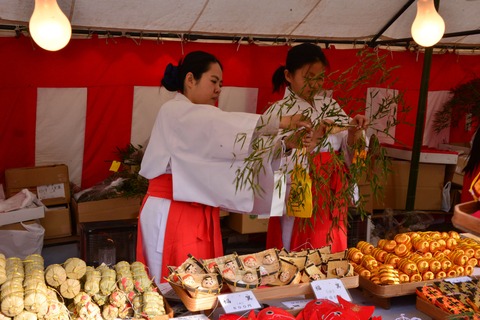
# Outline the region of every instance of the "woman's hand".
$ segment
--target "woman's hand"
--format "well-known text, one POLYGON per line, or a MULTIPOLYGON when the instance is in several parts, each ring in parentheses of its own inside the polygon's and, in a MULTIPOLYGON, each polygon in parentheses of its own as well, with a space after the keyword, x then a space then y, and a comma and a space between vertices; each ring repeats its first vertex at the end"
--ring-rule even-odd
POLYGON ((285 145, 287 149, 287 150, 295 148, 297 149, 306 148, 307 150, 311 147, 312 143, 312 132, 310 131, 305 130, 304 128, 299 128, 301 129, 296 130, 291 134, 284 138, 285 145))
POLYGON ((348 129, 348 137, 347 142, 349 146, 353 146, 357 140, 363 136, 361 132, 367 128, 369 124, 369 120, 363 115, 360 115, 360 114, 353 117, 349 125, 353 125, 354 126, 348 129))
POLYGON ((354 118, 350 121, 350 125, 353 125, 356 126, 351 128, 348 130, 354 132, 360 130, 364 130, 368 127, 369 123, 369 120, 363 115, 359 115, 361 114, 354 116, 354 118))
POLYGON ((324 119, 326 120, 323 120, 316 126, 312 129, 311 140, 311 144, 310 142, 308 146, 306 146, 307 150, 309 153, 313 151, 318 145, 322 143, 324 137, 333 124, 333 121, 328 119, 324 119))

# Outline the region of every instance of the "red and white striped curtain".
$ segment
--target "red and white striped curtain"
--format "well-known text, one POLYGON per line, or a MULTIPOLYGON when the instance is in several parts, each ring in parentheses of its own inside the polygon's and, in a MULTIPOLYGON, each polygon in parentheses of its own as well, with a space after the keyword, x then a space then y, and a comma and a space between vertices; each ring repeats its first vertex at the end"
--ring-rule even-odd
MULTIPOLYGON (((228 111, 262 112, 271 103, 280 98, 282 94, 272 94, 271 77, 276 68, 284 63, 288 46, 265 46, 228 44, 164 42, 145 40, 135 42, 127 38, 109 39, 73 39, 64 50, 56 52, 47 52, 35 46, 30 38, 0 38, 0 183, 4 183, 4 169, 59 163, 68 164, 71 181, 85 189, 103 180, 110 175, 109 168, 112 160, 116 159, 117 148, 124 148, 130 143, 144 145, 148 139, 156 114, 162 103, 173 95, 159 86, 165 66, 169 63, 176 63, 182 55, 194 50, 204 50, 215 54, 224 66, 224 86, 218 107, 228 111)), ((428 135, 432 112, 448 98, 448 90, 480 74, 480 56, 459 56, 455 54, 443 54, 433 56, 431 72, 426 134, 423 139, 425 144, 435 144, 440 137, 428 135)), ((409 52, 391 52, 379 49, 379 54, 386 54, 388 66, 399 66, 392 75, 398 78, 393 89, 404 93, 407 106, 413 110, 403 115, 402 123, 395 128, 395 137, 404 144, 412 145, 415 119, 422 68, 422 55, 409 52)), ((356 50, 337 50, 333 48, 325 50, 332 70, 345 70, 357 61, 356 50)), ((440 138, 455 142, 468 141, 471 135, 460 127, 440 138)), ((361 88, 355 94, 366 99, 369 88, 361 88)), ((333 97, 345 94, 333 88, 333 97)))

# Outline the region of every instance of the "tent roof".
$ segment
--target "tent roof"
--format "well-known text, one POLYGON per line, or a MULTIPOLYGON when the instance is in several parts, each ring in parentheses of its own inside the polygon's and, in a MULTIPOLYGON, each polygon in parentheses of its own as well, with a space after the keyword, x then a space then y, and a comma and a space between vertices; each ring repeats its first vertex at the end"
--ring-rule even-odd
MULTIPOLYGON (((324 43, 368 44, 374 47, 379 44, 409 46, 411 42, 410 28, 416 13, 416 2, 412 0, 395 1, 363 0, 141 0, 58 0, 59 5, 69 18, 75 33, 101 32, 115 34, 186 38, 191 40, 200 38, 213 39, 266 39, 274 41, 301 41, 306 39, 324 43)), ((446 29, 444 37, 437 46, 480 48, 480 0, 444 0, 440 2, 439 12, 445 21, 446 29)), ((0 25, 5 29, 12 29, 22 30, 26 28, 34 7, 34 0, 1 0, 0 5, 0 25)))

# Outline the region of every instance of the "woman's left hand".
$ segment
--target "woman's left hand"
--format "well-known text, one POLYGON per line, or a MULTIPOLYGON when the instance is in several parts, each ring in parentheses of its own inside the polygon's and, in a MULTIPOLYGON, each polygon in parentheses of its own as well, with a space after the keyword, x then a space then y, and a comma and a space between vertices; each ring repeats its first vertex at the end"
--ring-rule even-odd
POLYGON ((348 137, 347 142, 349 146, 353 146, 355 142, 363 136, 362 132, 367 128, 369 124, 369 120, 363 115, 360 115, 360 114, 353 117, 349 125, 353 125, 354 126, 348 129, 348 137))
POLYGON ((351 119, 350 125, 354 125, 354 127, 353 127, 348 130, 354 132, 360 130, 364 130, 368 127, 369 123, 369 120, 363 115, 358 114, 351 119))

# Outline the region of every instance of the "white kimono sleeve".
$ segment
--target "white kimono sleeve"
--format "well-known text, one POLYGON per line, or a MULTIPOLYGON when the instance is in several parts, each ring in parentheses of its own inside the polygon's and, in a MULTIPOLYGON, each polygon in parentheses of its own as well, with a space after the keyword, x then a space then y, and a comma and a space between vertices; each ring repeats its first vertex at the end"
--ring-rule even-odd
POLYGON ((251 212, 253 208, 253 193, 251 189, 240 188, 235 184, 236 172, 244 163, 244 159, 248 154, 252 136, 260 116, 255 114, 231 112, 224 112, 212 106, 187 104, 181 101, 176 101, 163 106, 160 111, 162 120, 161 125, 167 148, 171 158, 171 169, 173 177, 173 196, 175 200, 182 201, 195 202, 241 212, 251 212))

